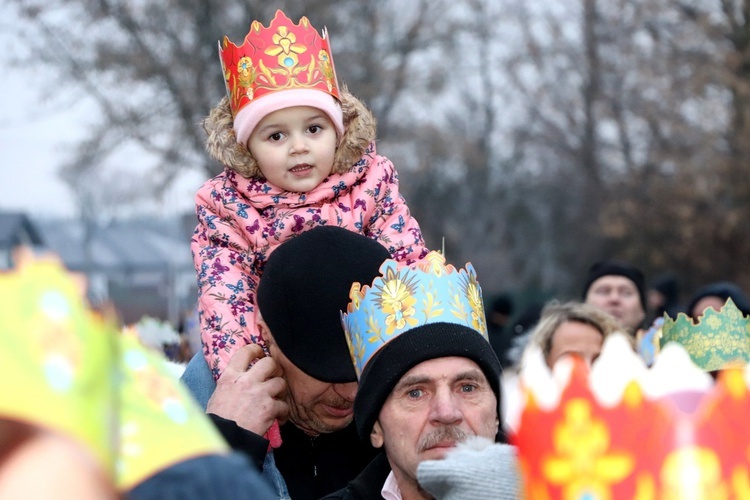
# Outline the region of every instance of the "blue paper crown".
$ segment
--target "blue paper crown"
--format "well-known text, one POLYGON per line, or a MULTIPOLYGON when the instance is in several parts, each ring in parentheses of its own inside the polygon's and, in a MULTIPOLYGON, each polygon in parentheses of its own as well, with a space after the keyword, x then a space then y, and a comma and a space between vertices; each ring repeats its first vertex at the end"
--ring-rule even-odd
POLYGON ((393 339, 414 328, 433 323, 451 323, 469 327, 488 339, 481 289, 472 265, 468 262, 465 268, 457 271, 454 266, 445 264, 445 258, 438 252, 432 251, 421 262, 411 267, 400 267, 396 260, 386 260, 380 267, 381 276, 374 279, 372 285, 353 284, 350 293, 350 301, 346 313, 342 313, 342 323, 356 373, 359 379, 366 364, 379 349, 393 339))

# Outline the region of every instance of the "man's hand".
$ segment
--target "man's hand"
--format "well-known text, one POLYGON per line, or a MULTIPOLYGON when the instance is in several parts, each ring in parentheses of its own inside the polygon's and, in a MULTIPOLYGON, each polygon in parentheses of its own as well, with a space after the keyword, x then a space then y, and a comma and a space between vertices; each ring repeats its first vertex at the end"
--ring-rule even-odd
POLYGON ((219 379, 215 390, 208 402, 206 411, 235 422, 241 427, 262 436, 276 419, 283 423, 288 419, 289 407, 285 400, 287 386, 280 367, 272 358, 267 357, 259 345, 252 344, 241 347, 231 358, 224 372, 219 379))

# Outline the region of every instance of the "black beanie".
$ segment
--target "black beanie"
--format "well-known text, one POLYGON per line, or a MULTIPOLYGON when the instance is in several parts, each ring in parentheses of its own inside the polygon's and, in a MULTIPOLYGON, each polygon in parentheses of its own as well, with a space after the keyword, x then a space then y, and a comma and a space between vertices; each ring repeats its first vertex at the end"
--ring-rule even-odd
POLYGON ((497 399, 498 413, 501 404, 500 387, 501 365, 489 342, 481 334, 467 326, 444 322, 424 324, 405 332, 390 341, 377 351, 367 363, 360 377, 359 386, 354 404, 354 417, 358 433, 364 440, 368 437, 388 396, 404 374, 419 363, 436 358, 456 356, 467 358, 477 363, 485 375, 497 399))
POLYGON ((698 289, 691 298, 686 312, 691 317, 692 311, 696 304, 703 298, 714 296, 725 302, 730 297, 735 305, 745 316, 750 315, 750 303, 742 289, 733 282, 725 281, 721 281, 704 286, 698 289))
POLYGON ((605 260, 595 263, 590 267, 588 276, 583 289, 582 297, 585 302, 588 291, 593 282, 602 277, 611 275, 622 276, 632 281, 635 285, 638 291, 641 305, 644 312, 647 310, 646 299, 646 288, 644 275, 639 269, 627 263, 616 260, 605 260))
POLYGON ((349 301, 349 293, 353 282, 369 283, 378 276, 380 265, 391 256, 386 248, 374 240, 360 234, 336 226, 320 226, 307 231, 280 245, 269 257, 262 274, 257 293, 259 311, 280 350, 301 370, 315 379, 332 383, 353 382, 357 380, 341 323, 341 311, 345 311, 349 301))

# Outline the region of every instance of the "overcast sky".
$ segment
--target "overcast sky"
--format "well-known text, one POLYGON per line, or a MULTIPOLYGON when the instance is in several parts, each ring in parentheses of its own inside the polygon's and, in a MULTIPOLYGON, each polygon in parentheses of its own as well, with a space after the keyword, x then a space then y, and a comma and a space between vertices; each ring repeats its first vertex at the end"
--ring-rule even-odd
MULTIPOLYGON (((57 174, 63 153, 80 135, 84 122, 85 105, 61 110, 53 106, 55 99, 43 98, 56 90, 56 84, 38 70, 34 72, 10 67, 7 59, 17 48, 18 40, 2 27, 13 23, 12 12, 5 3, 0 2, 0 45, 7 50, 0 55, 0 147, 2 162, 0 169, 0 211, 21 211, 35 216, 66 217, 75 216, 75 205, 67 187, 59 178, 57 174)), ((158 207, 158 211, 170 215, 193 210, 193 195, 204 179, 196 172, 179 183, 158 207)))
MULTIPOLYGON (((2 154, 2 165, 0 169, 0 211, 22 211, 34 216, 69 217, 76 215, 75 205, 67 187, 59 178, 57 171, 65 149, 79 137, 84 123, 83 107, 68 109, 49 109, 49 104, 40 105, 41 90, 35 81, 18 72, 3 66, 0 84, 0 150, 2 154)), ((193 210, 193 196, 203 179, 196 174, 182 180, 156 210, 168 216, 193 210)))
POLYGON ((74 113, 40 109, 38 105, 38 87, 4 65, 0 82, 0 94, 2 101, 0 108, 0 150, 2 154, 2 167, 0 171, 0 210, 24 211, 35 214, 68 216, 73 214, 73 204, 67 189, 55 174, 55 159, 58 148, 63 147, 64 141, 73 139, 76 119, 74 113))

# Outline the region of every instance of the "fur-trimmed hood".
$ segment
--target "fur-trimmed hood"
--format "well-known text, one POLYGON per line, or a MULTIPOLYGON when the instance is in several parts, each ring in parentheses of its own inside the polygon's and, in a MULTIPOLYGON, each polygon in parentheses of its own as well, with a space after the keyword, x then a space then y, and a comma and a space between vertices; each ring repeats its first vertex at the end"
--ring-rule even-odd
MULTIPOLYGON (((203 122, 203 127, 207 134, 206 148, 210 155, 226 167, 247 178, 264 178, 259 169, 256 161, 245 146, 237 142, 233 126, 233 119, 230 108, 228 98, 224 97, 212 110, 203 122)), ((361 158, 369 144, 376 139, 376 120, 367 107, 346 89, 342 87, 340 102, 342 106, 345 131, 336 152, 332 173, 344 173, 361 158)))

